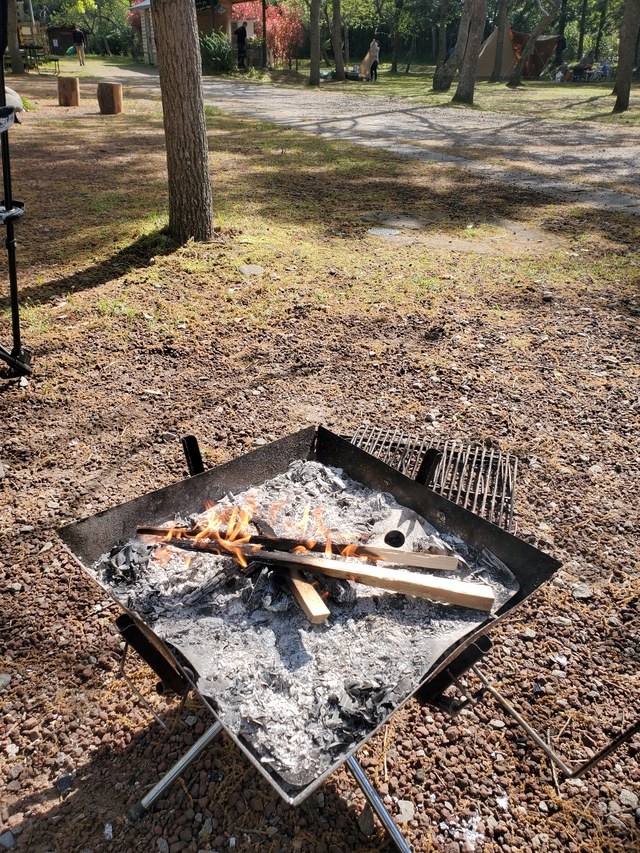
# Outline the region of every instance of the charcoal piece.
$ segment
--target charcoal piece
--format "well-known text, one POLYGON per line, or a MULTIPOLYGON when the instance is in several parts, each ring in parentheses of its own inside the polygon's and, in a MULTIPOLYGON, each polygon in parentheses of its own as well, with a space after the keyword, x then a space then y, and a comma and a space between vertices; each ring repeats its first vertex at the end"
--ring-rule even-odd
POLYGON ((323 587, 329 594, 329 598, 333 601, 343 604, 351 604, 356 601, 357 595, 355 584, 347 580, 338 579, 327 577, 323 577, 321 582, 323 587))

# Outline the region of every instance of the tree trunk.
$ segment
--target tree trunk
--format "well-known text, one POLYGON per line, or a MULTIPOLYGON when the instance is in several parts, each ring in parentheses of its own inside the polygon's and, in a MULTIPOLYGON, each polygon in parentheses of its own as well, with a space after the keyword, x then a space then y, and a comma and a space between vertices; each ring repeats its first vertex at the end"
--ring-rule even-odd
POLYGON ((310 9, 310 70, 309 85, 314 86, 319 86, 320 82, 320 62, 321 56, 320 33, 320 0, 311 0, 310 9))
POLYGON ((577 52, 577 58, 579 61, 583 54, 584 39, 586 24, 586 17, 588 4, 588 0, 582 0, 579 30, 579 38, 577 52))
POLYGON ((501 79, 504 42, 506 36, 507 24, 507 12, 508 0, 500 0, 500 4, 498 14, 497 32, 496 51, 493 69, 490 78, 490 82, 495 83, 501 79))
POLYGON ((399 37, 399 32, 397 27, 394 27, 391 34, 392 42, 392 50, 391 73, 396 74, 398 70, 399 37))
POLYGON ((213 236, 212 194, 201 73, 201 59, 195 5, 181 0, 151 0, 163 110, 167 158, 169 208, 169 232, 181 245, 191 238, 201 242, 211 240, 213 236))
POLYGON ((438 49, 436 61, 436 69, 441 69, 446 60, 447 44, 447 30, 446 26, 447 12, 447 0, 441 0, 439 29, 438 38, 438 49))
POLYGON ((112 55, 110 48, 109 42, 107 36, 103 36, 103 41, 105 50, 105 54, 108 56, 112 55))
POLYGON ((617 97, 613 110, 614 113, 620 113, 628 110, 629 106, 631 84, 633 69, 633 63, 640 22, 640 0, 626 0, 624 8, 620 30, 620 36, 615 93, 617 97))
POLYGON ((398 69, 398 60, 400 36, 399 27, 401 14, 404 4, 404 0, 395 0, 395 9, 391 26, 391 30, 390 34, 392 39, 392 54, 391 73, 397 73, 398 69))
POLYGON ((333 9, 332 7, 333 16, 331 32, 333 49, 336 69, 335 74, 335 79, 341 81, 345 81, 345 71, 343 58, 341 32, 342 34, 341 15, 341 0, 333 0, 333 9))
POLYGON ((608 9, 608 0, 601 0, 600 5, 600 13, 596 38, 594 50, 594 58, 596 61, 600 59, 600 50, 608 9))
POLYGON ((97 88, 97 98, 101 115, 113 115, 121 113, 123 108, 122 88, 122 84, 118 83, 100 82, 97 88))
POLYGON ((349 27, 347 19, 343 19, 344 33, 344 40, 343 44, 344 54, 344 66, 348 69, 350 65, 349 35, 349 27))
POLYGON ((516 88, 521 85, 523 75, 527 59, 530 57, 534 50, 536 41, 544 31, 548 24, 555 16, 558 10, 557 4, 541 21, 529 38, 524 48, 520 59, 512 72, 506 85, 511 88, 516 88))
POLYGON ((436 69, 433 82, 433 89, 436 91, 448 91, 451 86, 454 76, 463 60, 466 48, 473 4, 473 0, 465 0, 458 31, 456 43, 452 54, 440 69, 436 69))
POLYGON ((59 106, 72 107, 77 107, 80 103, 80 93, 79 78, 75 77, 57 77, 57 89, 59 106))
POLYGON ((474 0, 470 28, 464 60, 461 70, 457 89, 452 99, 455 103, 473 104, 477 66, 485 26, 487 6, 487 0, 474 0))
POLYGON ((405 74, 409 74, 409 71, 416 46, 416 38, 415 34, 412 34, 411 41, 410 49, 405 69, 405 74))
POLYGON ((564 37, 565 33, 568 12, 567 8, 568 0, 561 0, 559 18, 557 30, 559 35, 564 37))
MULTIPOLYGON (((18 35, 17 30, 17 5, 15 1, 9 0, 7 8, 7 29, 8 47, 11 63, 12 75, 21 75, 25 73, 23 61, 20 52, 18 35)), ((6 3, 6 0, 1 1, 6 3)), ((1 62, 3 57, 0 57, 1 62)))

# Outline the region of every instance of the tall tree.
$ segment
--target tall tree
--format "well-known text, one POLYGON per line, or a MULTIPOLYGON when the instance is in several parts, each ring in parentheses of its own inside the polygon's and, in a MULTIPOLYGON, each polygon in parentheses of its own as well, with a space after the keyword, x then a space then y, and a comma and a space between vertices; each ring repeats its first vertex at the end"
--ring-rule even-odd
POLYGON ((460 73, 458 87, 451 101, 458 103, 473 104, 478 60, 486 21, 487 0, 473 0, 473 7, 466 51, 460 73))
POLYGON ((550 12, 545 11, 538 0, 538 7, 544 16, 534 31, 529 37, 525 45, 519 61, 514 68, 506 85, 511 88, 516 88, 521 85, 522 78, 527 61, 533 52, 537 40, 544 31, 550 22, 555 16, 558 10, 558 5, 554 5, 550 12))
POLYGON ((495 83, 501 79, 504 44, 506 35, 507 23, 508 0, 500 0, 498 12, 497 30, 496 51, 492 73, 490 77, 490 82, 495 83))
MULTIPOLYGON (((15 0, 9 0, 7 8, 7 29, 8 49, 10 57, 12 73, 15 75, 20 75, 25 73, 23 61, 20 52, 17 28, 18 24, 17 15, 17 5, 15 0)), ((0 2, 7 2, 7 0, 0 0, 0 2)))
POLYGON ((604 32, 608 9, 608 4, 609 0, 600 0, 599 7, 600 12, 598 20, 598 27, 595 41, 594 54, 595 60, 599 60, 602 41, 604 32))
POLYGON ((447 44, 447 29, 446 25, 448 8, 447 7, 447 0, 441 0, 438 39, 438 47, 436 63, 436 69, 442 68, 446 60, 447 44))
POLYGON ((473 6, 473 0, 465 0, 460 21, 456 43, 452 53, 443 66, 435 71, 433 82, 433 89, 436 91, 448 91, 451 86, 454 76, 463 60, 467 44, 469 28, 473 6))
POLYGON ((579 60, 583 54, 585 30, 586 28, 586 21, 588 5, 588 0, 582 0, 580 17, 579 28, 579 36, 577 52, 577 59, 579 60))
POLYGON ((636 45, 640 24, 640 0, 626 0, 620 30, 620 36, 615 93, 617 97, 613 110, 614 113, 620 113, 628 110, 629 106, 631 84, 636 45))
POLYGON ((151 0, 162 99, 167 159, 169 203, 169 232, 178 242, 183 243, 192 238, 198 241, 207 241, 213 238, 212 200, 201 71, 201 61, 195 4, 181 0, 151 0))
POLYGON ((320 0, 311 0, 310 5, 310 69, 309 86, 320 86, 320 65, 321 55, 320 32, 320 0))
POLYGON ((342 32, 341 9, 341 0, 333 0, 332 7, 332 19, 331 36, 336 68, 335 75, 336 80, 341 81, 345 81, 345 72, 342 47, 342 32))

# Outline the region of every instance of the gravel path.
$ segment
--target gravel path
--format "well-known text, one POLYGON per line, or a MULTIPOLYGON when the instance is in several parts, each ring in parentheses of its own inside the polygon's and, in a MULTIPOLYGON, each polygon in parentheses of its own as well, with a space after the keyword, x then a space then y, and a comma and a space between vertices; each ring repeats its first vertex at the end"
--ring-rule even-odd
MULTIPOLYGON (((352 93, 323 88, 317 90, 269 85, 204 77, 203 84, 206 104, 338 140, 392 151, 398 155, 429 162, 438 161, 485 174, 495 180, 608 211, 640 215, 640 143, 636 128, 615 128, 600 124, 536 120, 468 109, 424 106, 411 103, 411 99, 359 96, 356 83, 352 93)), ((106 74, 125 83, 160 88, 155 70, 116 69, 105 67, 106 74)))
POLYGON ((365 98, 331 91, 284 88, 233 81, 204 80, 205 103, 331 138, 390 150, 400 155, 429 161, 438 160, 488 174, 494 179, 613 211, 640 214, 640 173, 636 167, 640 157, 640 145, 637 132, 587 123, 568 125, 562 122, 538 121, 469 110, 411 105, 407 100, 395 98, 365 98), (457 149, 464 149, 465 158, 452 153, 457 149), (587 139, 589 144, 575 144, 580 139, 587 139))

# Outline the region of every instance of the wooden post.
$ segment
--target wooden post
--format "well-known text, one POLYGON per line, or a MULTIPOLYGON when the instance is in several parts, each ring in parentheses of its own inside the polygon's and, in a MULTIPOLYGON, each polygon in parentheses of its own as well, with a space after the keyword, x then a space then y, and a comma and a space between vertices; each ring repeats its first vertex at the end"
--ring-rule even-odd
POLYGON ((97 98, 101 114, 112 115, 121 113, 123 108, 122 88, 122 84, 118 83, 100 82, 97 88, 97 98))
POLYGON ((80 91, 79 78, 75 77, 58 77, 58 98, 60 106, 77 107, 80 103, 80 91))

